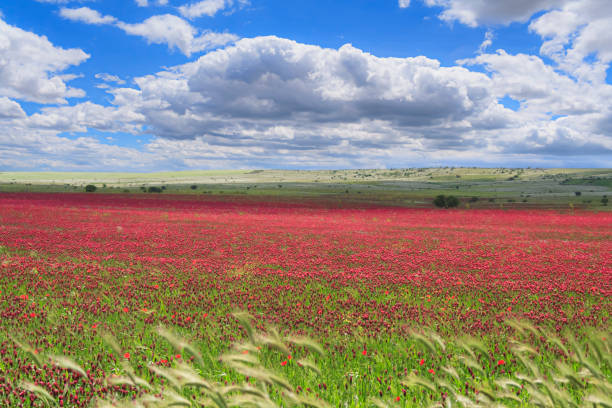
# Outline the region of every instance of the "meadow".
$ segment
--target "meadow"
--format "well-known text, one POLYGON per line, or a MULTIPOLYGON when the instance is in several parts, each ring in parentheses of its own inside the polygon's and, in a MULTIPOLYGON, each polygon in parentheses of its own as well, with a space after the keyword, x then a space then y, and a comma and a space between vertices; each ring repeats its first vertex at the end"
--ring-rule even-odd
POLYGON ((149 188, 160 188, 164 194, 236 196, 264 199, 306 200, 317 201, 321 199, 341 205, 345 202, 410 207, 430 207, 432 198, 440 194, 451 194, 462 198, 463 207, 478 208, 587 208, 600 211, 612 208, 602 204, 602 199, 607 200, 612 196, 612 170, 608 169, 436 167, 432 168, 326 170, 221 170, 142 173, 10 172, 0 172, 0 192, 83 192, 87 184, 96 186, 98 192, 119 194, 147 192, 149 188))
MULTIPOLYGON (((294 198, 257 199, 238 195, 201 194, 201 184, 194 194, 74 194, 3 192, 0 196, 0 406, 89 406, 102 400, 117 405, 134 399, 143 406, 224 406, 226 400, 237 406, 276 406, 474 406, 609 406, 612 377, 610 314, 612 310, 612 213, 573 209, 563 203, 562 210, 506 207, 443 209, 382 205, 374 200, 352 201, 294 198)), ((607 186, 595 186, 592 190, 605 193, 607 186)))

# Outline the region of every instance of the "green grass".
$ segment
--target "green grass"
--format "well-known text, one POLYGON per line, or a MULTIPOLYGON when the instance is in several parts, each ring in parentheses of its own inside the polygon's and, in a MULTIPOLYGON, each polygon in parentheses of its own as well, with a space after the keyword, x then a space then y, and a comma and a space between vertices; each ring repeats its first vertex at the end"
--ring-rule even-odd
MULTIPOLYGON (((509 321, 507 326, 515 328, 514 334, 493 343, 471 338, 448 340, 431 331, 415 332, 408 338, 361 339, 357 344, 347 344, 352 353, 352 359, 333 357, 314 341, 304 337, 284 336, 269 327, 263 332, 255 328, 252 317, 244 313, 236 313, 246 336, 226 351, 208 347, 203 354, 199 348, 180 336, 163 328, 157 329, 157 336, 164 338, 159 351, 178 356, 172 363, 159 365, 155 363, 156 357, 145 341, 138 347, 149 363, 136 366, 117 340, 110 334, 103 335, 105 345, 121 358, 113 374, 104 379, 109 388, 121 386, 115 393, 107 393, 95 401, 96 406, 105 407, 133 406, 162 407, 173 406, 226 408, 231 406, 258 407, 302 406, 309 407, 390 407, 411 406, 470 407, 485 406, 612 407, 612 344, 607 333, 590 332, 585 344, 579 345, 571 336, 562 338, 549 331, 544 331, 524 322, 509 321), (388 358, 397 356, 398 350, 411 368, 398 372, 396 362, 388 358), (497 345, 502 340, 511 344, 511 348, 500 354, 497 345), (126 385, 131 392, 126 399, 124 392, 126 385), (344 387, 338 387, 338 379, 344 379, 344 387)), ((62 356, 40 355, 29 344, 13 339, 14 343, 42 369, 46 363, 84 378, 88 375, 74 359, 62 356)), ((34 395, 47 406, 58 406, 58 400, 37 384, 22 379, 18 386, 34 395)))
POLYGON ((601 203, 602 196, 612 196, 612 169, 542 169, 424 168, 420 169, 371 170, 328 170, 306 171, 274 170, 219 170, 152 173, 0 173, 0 192, 82 192, 86 184, 95 184, 98 188, 97 193, 142 193, 150 186, 159 186, 164 189, 162 194, 237 196, 284 199, 298 198, 327 199, 340 202, 371 203, 404 206, 431 206, 432 198, 440 194, 455 195, 462 199, 463 207, 483 208, 511 207, 526 208, 536 207, 610 209, 601 203), (470 201, 474 197, 479 199, 470 201))

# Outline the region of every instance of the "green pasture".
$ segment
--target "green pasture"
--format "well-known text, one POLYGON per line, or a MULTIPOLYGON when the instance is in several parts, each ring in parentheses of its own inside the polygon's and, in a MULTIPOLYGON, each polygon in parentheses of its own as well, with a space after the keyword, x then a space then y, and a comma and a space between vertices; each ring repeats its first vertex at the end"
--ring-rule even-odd
POLYGON ((91 184, 97 187, 96 193, 146 193, 149 187, 160 187, 163 194, 189 194, 193 195, 242 196, 287 199, 319 199, 324 198, 340 202, 372 203, 402 206, 430 206, 432 198, 439 194, 454 195, 460 198, 463 207, 486 208, 508 207, 517 208, 541 207, 606 209, 610 207, 601 202, 612 195, 612 169, 471 168, 457 167, 434 168, 323 170, 213 170, 146 173, 114 173, 8 172, 0 173, 0 192, 83 192, 86 185, 91 184))

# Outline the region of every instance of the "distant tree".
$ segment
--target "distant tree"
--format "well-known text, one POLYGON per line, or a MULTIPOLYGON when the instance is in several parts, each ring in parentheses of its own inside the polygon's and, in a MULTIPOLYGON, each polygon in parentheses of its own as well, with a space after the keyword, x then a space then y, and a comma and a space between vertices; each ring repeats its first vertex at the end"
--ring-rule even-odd
POLYGON ((439 195, 434 198, 433 203, 436 207, 441 207, 439 208, 445 207, 446 202, 445 200, 445 196, 443 195, 439 195))
POLYGON ((601 202, 603 206, 607 206, 607 205, 609 201, 607 196, 605 195, 604 195, 601 200, 601 202))
POLYGON ((85 191, 88 192, 94 192, 98 189, 97 188, 95 185, 89 184, 85 186, 85 191))
POLYGON ((197 189, 197 185, 193 184, 195 185, 191 185, 190 187, 192 190, 196 190, 197 189))
POLYGON ((579 191, 575 191, 575 196, 581 196, 581 192, 579 191))
POLYGON ((147 190, 148 193, 160 193, 162 192, 162 188, 154 186, 149 186, 147 190))
POLYGON ((446 208, 457 207, 459 204, 459 199, 454 196, 437 195, 433 201, 434 205, 441 208, 446 208))
POLYGON ((446 208, 457 207, 459 204, 459 200, 457 197, 453 196, 447 196, 446 199, 446 208))

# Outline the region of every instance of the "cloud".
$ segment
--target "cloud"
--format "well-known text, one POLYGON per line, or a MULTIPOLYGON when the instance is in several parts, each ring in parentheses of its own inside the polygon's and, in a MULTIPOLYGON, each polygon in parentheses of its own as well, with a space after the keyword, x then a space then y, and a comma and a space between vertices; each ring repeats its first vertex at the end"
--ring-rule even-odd
POLYGON ((460 67, 444 68, 436 61, 424 57, 410 58, 379 58, 348 45, 337 50, 302 44, 273 36, 239 40, 236 45, 208 53, 194 62, 157 74, 134 79, 139 89, 121 88, 112 90, 116 106, 129 106, 144 115, 151 132, 166 139, 192 139, 202 136, 211 137, 216 143, 259 142, 263 140, 280 144, 287 148, 306 149, 310 146, 334 145, 345 139, 363 138, 382 147, 394 143, 403 143, 410 138, 428 138, 429 133, 441 140, 460 140, 466 128, 492 122, 502 127, 511 120, 512 112, 502 107, 489 92, 490 80, 486 75, 469 71, 460 67), (398 139, 389 138, 393 134, 403 135, 398 139))
POLYGON ((512 1, 502 0, 423 0, 426 5, 431 7, 435 6, 444 8, 442 12, 439 16, 442 20, 449 21, 458 21, 469 26, 474 27, 485 24, 508 24, 514 22, 524 22, 537 12, 557 7, 572 0, 516 0, 512 1))
MULTIPOLYGON (((536 56, 522 54, 510 55, 501 49, 495 54, 483 54, 471 59, 458 62, 467 65, 481 64, 491 75, 492 84, 491 91, 496 98, 509 97, 520 102, 520 108, 517 114, 520 119, 515 126, 511 127, 505 142, 499 142, 501 146, 512 152, 531 152, 531 154, 570 155, 588 154, 593 155, 606 154, 612 150, 612 134, 610 130, 612 111, 609 101, 612 100, 612 86, 608 84, 595 83, 578 79, 560 72, 536 56)), ((501 131, 500 136, 507 130, 501 131)))
POLYGON ((485 75, 460 67, 446 68, 429 58, 379 58, 348 45, 333 50, 273 37, 238 40, 235 46, 211 52, 192 62, 151 75, 135 78, 136 88, 116 88, 107 90, 113 97, 112 106, 102 106, 87 102, 65 107, 49 107, 19 122, 29 133, 52 132, 85 132, 90 129, 106 132, 150 133, 157 137, 143 147, 144 157, 154 157, 149 166, 174 164, 179 167, 261 167, 280 162, 299 167, 378 166, 411 158, 416 159, 437 150, 454 151, 461 155, 475 148, 486 150, 488 142, 482 135, 512 126, 515 113, 501 106, 487 90, 492 81, 485 75))
POLYGON ((259 37, 237 41, 235 45, 208 53, 193 62, 134 80, 138 88, 117 88, 110 91, 115 106, 132 109, 144 116, 148 131, 159 137, 148 148, 166 152, 187 167, 210 162, 217 155, 218 159, 236 163, 292 162, 302 160, 312 166, 324 166, 334 161, 355 165, 397 162, 400 154, 406 157, 438 157, 444 162, 444 151, 451 157, 477 158, 487 161, 486 157, 516 157, 530 150, 554 157, 573 141, 575 149, 565 155, 591 155, 597 145, 603 152, 612 148, 612 139, 602 131, 611 123, 600 107, 612 98, 611 89, 577 81, 556 71, 534 55, 485 54, 459 62, 466 66, 483 64, 489 75, 458 67, 441 67, 438 61, 426 58, 379 58, 349 45, 337 49, 327 49, 275 37, 259 37), (519 100, 522 106, 517 113, 497 102, 506 96, 519 100), (554 120, 560 114, 568 117, 554 120))
MULTIPOLYGON (((74 138, 70 138, 59 135, 55 131, 42 129, 31 129, 19 124, 0 122, 0 162, 3 169, 28 170, 84 171, 118 169, 141 171, 150 169, 156 159, 153 154, 136 149, 105 144, 91 137, 85 136, 74 138)), ((170 164, 162 162, 160 169, 170 164)))
MULTIPOLYGON (((234 0, 203 0, 188 5, 180 6, 179 11, 181 15, 187 18, 192 19, 200 17, 204 15, 211 17, 220 11, 232 7, 234 4, 234 0)), ((244 6, 250 2, 247 0, 237 0, 239 6, 244 6)))
POLYGON ((398 0, 399 7, 402 8, 406 8, 410 6, 410 0, 398 0))
MULTIPOLYGON (((435 6, 444 8, 439 17, 447 22, 457 21, 472 27, 495 24, 507 25, 513 22, 527 22, 538 13, 543 13, 530 23, 529 29, 544 39, 540 53, 556 62, 558 68, 582 80, 600 83, 605 83, 608 69, 612 60, 612 24, 612 3, 608 0, 524 0, 516 1, 494 0, 423 0, 425 4, 431 7, 435 6)), ((485 38, 484 46, 490 45, 485 38)), ((485 49, 481 45, 481 52, 485 49)))
POLYGON ((105 107, 88 101, 83 103, 71 106, 55 107, 46 107, 41 109, 41 112, 28 117, 24 122, 28 128, 53 130, 59 132, 85 132, 89 129, 94 129, 109 132, 117 132, 138 133, 144 121, 144 116, 127 107, 105 107))
POLYGON ((600 83, 605 82, 607 70, 612 59, 612 33, 609 28, 612 24, 612 4, 605 0, 576 0, 567 2, 560 9, 548 12, 539 17, 530 24, 529 29, 538 34, 545 40, 540 50, 541 54, 553 59, 561 68, 575 76, 588 81, 600 83), (593 62, 591 56, 595 57, 593 62))
POLYGON ((97 25, 112 24, 118 20, 116 18, 108 15, 102 16, 98 11, 91 9, 87 7, 82 7, 74 9, 68 8, 60 8, 60 16, 67 19, 74 21, 78 21, 83 22, 89 24, 97 25))
POLYGON ((483 65, 492 75, 492 84, 491 91, 498 99, 507 96, 521 102, 521 109, 527 113, 540 117, 554 115, 579 115, 598 112, 606 105, 605 101, 612 97, 612 85, 596 85, 586 82, 577 81, 572 78, 557 71, 537 56, 523 54, 511 55, 502 50, 498 50, 497 54, 483 54, 471 59, 457 61, 464 65, 483 65))
MULTIPOLYGON (((447 68, 427 57, 381 58, 347 44, 336 50, 274 37, 260 37, 238 40, 232 45, 208 53, 191 62, 134 79, 131 88, 118 76, 106 73, 95 74, 112 98, 110 107, 84 101, 71 106, 47 107, 28 117, 19 104, 27 90, 39 100, 54 104, 78 93, 64 85, 76 76, 62 72, 89 57, 80 50, 65 50, 54 46, 46 39, 5 24, 0 26, 0 55, 9 55, 0 61, 0 160, 5 168, 23 169, 27 162, 40 169, 103 169, 148 170, 182 168, 263 167, 369 167, 459 163, 546 165, 569 165, 586 162, 604 166, 611 150, 612 86, 567 73, 534 54, 484 53, 493 37, 486 34, 480 54, 447 68), (152 135, 139 149, 108 145, 109 141, 74 135, 91 131, 152 135), (64 91, 44 94, 34 80, 16 84, 7 71, 34 72, 39 81, 61 82, 64 91), (506 108, 498 101, 509 97, 521 103, 517 112, 506 108), (12 43, 24 36, 32 43, 12 43), (45 50, 36 56, 30 50, 38 48, 45 50)), ((198 31, 182 18, 165 14, 134 24, 109 22, 152 43, 166 44, 188 55, 224 44, 233 35, 198 31)), ((543 22, 537 26, 534 19, 532 29, 550 41, 557 34, 564 50, 559 61, 567 61, 573 49, 586 49, 572 33, 585 28, 572 28, 568 22, 568 42, 543 22)), ((605 61, 605 44, 600 44, 598 60, 605 61)))
POLYGON ((0 97, 0 119, 15 118, 21 118, 26 116, 24 111, 18 103, 6 97, 0 97))
POLYGON ((108 24, 116 26, 128 34, 145 38, 149 44, 167 44, 170 50, 177 49, 188 57, 195 53, 225 45, 238 39, 236 35, 228 33, 218 33, 210 31, 200 31, 180 17, 169 14, 157 15, 151 17, 140 23, 131 24, 120 21, 111 16, 103 16, 98 12, 86 7, 76 9, 61 8, 60 15, 64 18, 89 24, 108 24))
MULTIPOLYGON (((149 1, 147 0, 135 0, 138 6, 141 7, 145 7, 149 6, 149 1)), ((168 0, 157 0, 156 3, 156 4, 160 6, 164 6, 168 4, 168 0)))
POLYGON ((482 53, 488 48, 492 45, 493 36, 493 32, 489 29, 485 34, 485 38, 479 47, 479 53, 482 53))
POLYGON ((59 74, 70 67, 78 65, 89 58, 88 54, 79 49, 65 49, 55 46, 46 38, 7 24, 0 18, 0 73, 0 96, 41 103, 67 103, 66 98, 85 96, 84 91, 66 86, 66 82, 74 78, 73 76, 59 74))
POLYGON ((112 82, 116 83, 120 85, 127 83, 119 77, 115 75, 113 75, 106 73, 99 73, 94 75, 96 79, 100 79, 106 82, 112 82))
POLYGON ((187 18, 193 19, 201 16, 206 15, 210 17, 214 16, 218 11, 222 10, 233 3, 231 0, 204 0, 199 2, 179 7, 180 14, 187 18))
POLYGON ((198 31, 186 21, 176 16, 168 14, 152 16, 141 23, 131 24, 120 22, 116 25, 129 34, 144 37, 149 43, 158 44, 167 44, 170 49, 178 49, 184 54, 188 56, 195 52, 199 52, 211 47, 223 45, 238 38, 234 35, 230 34, 224 34, 204 33, 198 36, 198 31))
POLYGON ((193 39, 192 46, 192 52, 197 52, 211 49, 223 46, 229 43, 237 41, 239 37, 233 34, 229 33, 220 33, 209 31, 205 31, 197 37, 193 39))

